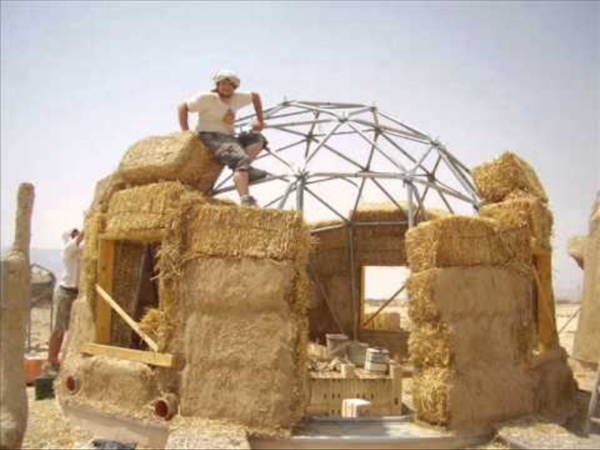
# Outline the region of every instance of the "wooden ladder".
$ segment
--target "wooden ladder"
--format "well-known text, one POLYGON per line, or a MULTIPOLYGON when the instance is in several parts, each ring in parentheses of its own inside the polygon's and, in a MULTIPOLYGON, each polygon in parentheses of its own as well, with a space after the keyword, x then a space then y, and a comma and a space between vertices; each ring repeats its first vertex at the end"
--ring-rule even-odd
POLYGON ((600 361, 598 365, 595 382, 592 391, 592 393, 584 426, 583 432, 586 437, 588 436, 592 423, 600 424, 600 416, 595 416, 596 411, 598 404, 600 389, 600 361))

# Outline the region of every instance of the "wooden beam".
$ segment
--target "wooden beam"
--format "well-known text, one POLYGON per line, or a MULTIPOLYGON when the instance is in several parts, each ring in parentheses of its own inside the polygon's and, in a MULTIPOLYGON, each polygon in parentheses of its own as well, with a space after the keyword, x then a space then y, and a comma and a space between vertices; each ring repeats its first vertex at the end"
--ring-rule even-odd
POLYGON ((96 287, 96 291, 103 300, 108 303, 113 310, 139 335, 154 352, 158 352, 158 345, 146 334, 142 331, 138 323, 131 318, 120 306, 102 287, 97 284, 96 287))
MULTIPOLYGON (((99 239, 98 279, 98 283, 107 293, 112 293, 113 289, 113 277, 115 250, 115 240, 99 239)), ((101 344, 109 344, 111 337, 111 326, 112 312, 110 306, 105 302, 96 300, 96 341, 101 344)))
POLYGON ((81 353, 90 355, 105 356, 145 363, 150 365, 169 368, 173 368, 178 364, 175 356, 171 354, 153 352, 130 349, 119 347, 103 345, 92 343, 85 343, 81 345, 81 353))

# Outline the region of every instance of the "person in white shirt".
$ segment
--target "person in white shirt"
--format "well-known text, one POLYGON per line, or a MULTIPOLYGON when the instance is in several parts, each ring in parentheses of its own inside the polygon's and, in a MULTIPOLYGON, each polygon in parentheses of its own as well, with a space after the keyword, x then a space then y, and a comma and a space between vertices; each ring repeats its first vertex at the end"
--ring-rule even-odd
POLYGON ((80 268, 80 264, 82 249, 82 242, 84 238, 84 232, 74 229, 63 235, 64 246, 62 253, 62 257, 63 269, 54 302, 56 310, 55 321, 49 342, 48 361, 49 366, 48 371, 57 372, 60 366, 59 355, 64 338, 64 334, 68 330, 72 303, 77 298, 78 292, 80 268))
POLYGON ((235 92, 240 84, 240 77, 233 72, 226 70, 220 70, 213 78, 216 88, 209 92, 201 92, 178 106, 178 113, 180 128, 184 131, 189 130, 188 113, 198 113, 197 131, 200 139, 213 153, 221 163, 228 166, 234 173, 234 182, 242 204, 248 206, 256 206, 256 200, 249 194, 248 181, 254 181, 266 177, 267 173, 250 165, 267 143, 265 137, 260 133, 264 127, 262 103, 259 94, 252 92, 235 92), (250 133, 242 133, 236 136, 234 126, 236 114, 238 110, 253 103, 257 119, 250 133))

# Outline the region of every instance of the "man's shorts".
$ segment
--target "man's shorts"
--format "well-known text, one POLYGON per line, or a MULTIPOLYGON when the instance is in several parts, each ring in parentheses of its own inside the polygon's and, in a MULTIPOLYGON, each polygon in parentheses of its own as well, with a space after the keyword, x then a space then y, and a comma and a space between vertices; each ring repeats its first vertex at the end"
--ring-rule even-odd
POLYGON ((56 313, 53 331, 64 331, 68 330, 70 318, 71 309, 73 302, 78 297, 78 290, 73 288, 66 288, 60 285, 57 291, 56 290, 55 303, 56 313))
POLYGON ((261 133, 245 132, 237 136, 214 132, 200 132, 199 136, 202 141, 213 153, 220 162, 234 171, 239 170, 249 170, 251 161, 247 154, 247 149, 251 146, 263 142, 263 147, 266 146, 267 140, 261 133))

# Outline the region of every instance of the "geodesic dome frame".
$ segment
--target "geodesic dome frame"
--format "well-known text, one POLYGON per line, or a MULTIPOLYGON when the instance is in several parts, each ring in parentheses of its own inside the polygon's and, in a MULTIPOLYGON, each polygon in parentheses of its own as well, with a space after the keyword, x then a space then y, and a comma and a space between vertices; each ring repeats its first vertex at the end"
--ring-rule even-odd
MULTIPOLYGON (((358 307, 358 282, 355 276, 356 269, 354 235, 355 226, 376 225, 406 225, 410 228, 425 218, 427 208, 435 206, 456 214, 458 209, 466 207, 472 211, 479 208, 479 200, 468 168, 453 155, 442 142, 380 110, 376 106, 348 103, 287 100, 264 111, 266 126, 264 133, 269 140, 268 148, 261 153, 253 164, 270 172, 268 177, 252 184, 252 193, 264 208, 290 209, 302 211, 306 220, 320 222, 312 227, 313 234, 346 226, 348 234, 347 242, 352 268, 352 299, 355 312, 358 307), (374 200, 382 200, 405 212, 407 220, 394 222, 353 221, 351 212, 374 200), (310 213, 316 210, 321 212, 311 219, 310 213), (342 222, 333 224, 327 220, 332 218, 342 222), (433 206, 432 199, 438 202, 433 206)), ((213 195, 222 196, 235 190, 231 174, 224 173, 214 186, 213 195)), ((253 114, 237 119, 236 125, 240 131, 248 129, 257 116, 253 114)), ((404 288, 403 284, 376 314, 394 299, 404 288)), ((353 334, 356 339, 359 323, 355 316, 353 334)))
MULTIPOLYGON (((373 106, 359 104, 303 101, 285 101, 264 111, 266 124, 265 133, 270 141, 268 148, 254 161, 258 167, 270 161, 269 171, 272 175, 253 185, 270 183, 269 191, 276 194, 269 199, 264 190, 260 195, 263 207, 268 208, 305 210, 307 197, 314 199, 344 222, 350 221, 349 216, 333 202, 317 193, 313 187, 333 181, 342 181, 356 190, 351 210, 357 209, 365 199, 365 186, 370 182, 383 194, 386 200, 400 207, 400 201, 407 201, 408 221, 411 227, 425 208, 425 204, 434 192, 449 212, 454 212, 453 204, 457 201, 478 208, 479 201, 467 167, 462 163, 439 141, 373 106), (403 189, 387 189, 384 181, 398 181, 403 189), (323 165, 323 154, 329 156, 323 165), (448 172, 440 177, 442 171, 448 172)), ((216 183, 213 193, 218 196, 234 189, 231 174, 225 174, 216 183)), ((239 119, 236 124, 239 130, 247 129, 256 116, 252 114, 239 119)))

